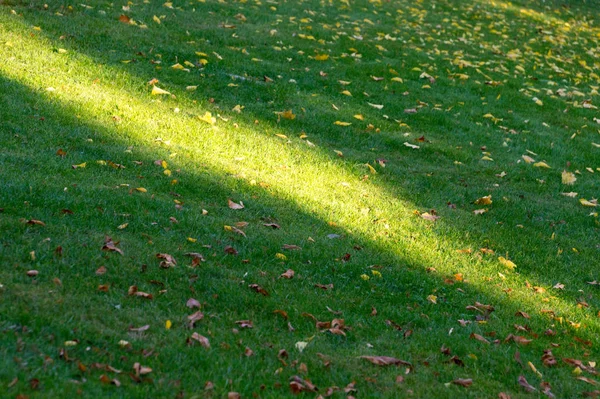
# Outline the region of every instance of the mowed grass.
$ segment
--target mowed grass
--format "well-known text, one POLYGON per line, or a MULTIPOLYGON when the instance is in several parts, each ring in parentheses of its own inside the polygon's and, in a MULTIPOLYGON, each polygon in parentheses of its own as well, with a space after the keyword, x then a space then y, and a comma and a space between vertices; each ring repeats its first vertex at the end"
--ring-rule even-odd
POLYGON ((600 80, 600 28, 596 19, 597 2, 407 1, 294 1, 52 2, 0 0, 0 397, 236 397, 285 398, 302 389, 302 396, 439 398, 555 395, 564 399, 595 391, 600 325, 598 292, 600 244, 596 200, 600 191, 600 115, 596 107, 600 80), (411 363, 381 367, 360 356, 389 356, 411 363), (194 332, 209 339, 209 349, 192 338, 194 332), (199 310, 204 317, 191 325, 188 317, 199 310))

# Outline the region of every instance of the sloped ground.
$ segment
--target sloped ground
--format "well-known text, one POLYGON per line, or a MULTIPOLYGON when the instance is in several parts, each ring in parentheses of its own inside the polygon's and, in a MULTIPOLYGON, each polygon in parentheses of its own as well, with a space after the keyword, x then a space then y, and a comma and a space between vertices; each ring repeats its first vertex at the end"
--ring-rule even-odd
POLYGON ((280 398, 300 392, 305 397, 516 397, 597 395, 599 230, 597 204, 600 170, 600 116, 597 109, 600 29, 596 20, 598 2, 535 3, 477 1, 395 2, 338 1, 102 2, 49 2, 2 0, 0 10, 0 229, 0 383, 5 397, 237 397, 280 398))

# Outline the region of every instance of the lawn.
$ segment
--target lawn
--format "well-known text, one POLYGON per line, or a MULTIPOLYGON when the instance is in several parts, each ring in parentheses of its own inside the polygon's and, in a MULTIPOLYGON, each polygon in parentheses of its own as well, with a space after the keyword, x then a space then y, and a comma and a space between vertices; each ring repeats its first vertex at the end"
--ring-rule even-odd
POLYGON ((157 398, 251 397, 476 398, 600 396, 598 371, 600 322, 600 224, 597 199, 600 195, 600 25, 597 1, 377 0, 298 0, 76 1, 0 0, 0 398, 98 397, 157 398))

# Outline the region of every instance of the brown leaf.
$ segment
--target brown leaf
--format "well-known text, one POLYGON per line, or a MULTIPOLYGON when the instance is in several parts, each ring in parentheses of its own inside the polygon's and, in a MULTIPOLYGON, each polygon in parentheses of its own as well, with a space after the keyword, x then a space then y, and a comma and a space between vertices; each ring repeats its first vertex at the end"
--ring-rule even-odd
POLYGON ((251 320, 242 320, 234 322, 237 324, 242 328, 253 328, 253 324, 251 320))
POLYGON ((449 362, 453 363, 458 366, 463 367, 465 366, 463 361, 455 355, 456 356, 452 356, 449 360, 449 362))
POLYGON ((158 253, 157 255, 156 253, 156 258, 160 259, 164 259, 160 262, 160 267, 165 269, 168 268, 176 266, 177 263, 173 256, 169 254, 165 253, 158 253))
POLYGON ((228 392, 228 399, 241 399, 241 395, 239 393, 235 392, 228 392))
POLYGON ((465 387, 467 387, 471 386, 473 382, 472 379, 460 379, 460 378, 453 381, 452 382, 453 384, 465 387))
POLYGON ((553 399, 557 397, 551 392, 551 387, 549 383, 547 382, 542 382, 540 385, 543 395, 544 394, 550 398, 553 399))
POLYGON ((526 338, 522 336, 518 336, 511 334, 509 334, 504 340, 505 344, 507 342, 513 341, 519 344, 526 345, 532 342, 532 340, 530 339, 526 339, 526 338))
POLYGON ((361 356, 360 358, 364 359, 376 365, 380 366, 399 365, 403 365, 407 366, 411 369, 413 367, 411 363, 396 358, 384 356, 361 356))
POLYGON ((128 24, 130 23, 131 19, 130 17, 124 14, 121 14, 118 20, 123 23, 128 24))
POLYGON ((287 312, 283 310, 278 309, 273 311, 274 314, 278 314, 282 316, 283 318, 287 320, 288 318, 288 314, 287 312))
POLYGON ((148 374, 152 372, 152 370, 151 368, 146 366, 142 366, 140 363, 136 362, 135 364, 134 362, 133 368, 137 377, 141 376, 139 375, 144 375, 148 374))
POLYGON ((138 296, 147 299, 153 299, 153 298, 152 294, 147 293, 139 291, 138 292, 137 286, 133 285, 135 286, 130 286, 128 290, 128 295, 133 296, 138 296))
POLYGON ((498 395, 498 399, 511 399, 511 397, 507 394, 503 392, 500 392, 498 395))
POLYGON ((36 225, 45 226, 47 225, 43 222, 39 220, 33 219, 28 219, 30 220, 23 219, 22 222, 29 225, 36 225))
POLYGON ((105 243, 103 247, 102 246, 102 250, 118 252, 119 254, 123 255, 123 251, 119 248, 117 248, 118 242, 117 243, 113 242, 111 237, 107 236, 105 238, 105 243))
POLYGON ((107 272, 107 268, 105 266, 101 266, 96 270, 95 274, 98 275, 102 275, 106 273, 107 272))
POLYGON ((98 286, 97 290, 101 292, 108 292, 110 287, 108 284, 101 284, 103 285, 98 285, 98 286))
POLYGON ((249 357, 253 356, 254 354, 254 352, 248 347, 246 347, 244 352, 244 356, 249 357))
POLYGON ((31 277, 35 277, 40 273, 36 270, 30 270, 26 272, 27 276, 31 277))
POLYGON ((296 245, 285 244, 281 247, 285 250, 301 250, 302 248, 296 245))
POLYGON ((201 308, 201 306, 200 302, 193 298, 189 298, 187 302, 186 301, 186 306, 191 309, 195 307, 200 308, 201 308))
POLYGON ((515 316, 522 317, 527 318, 525 319, 530 319, 530 316, 526 313, 522 311, 519 311, 515 313, 515 316))
POLYGON ((142 332, 147 331, 150 327, 150 325, 145 325, 137 328, 135 328, 131 326, 129 327, 129 331, 132 332, 142 332))
POLYGON ((600 384, 598 381, 582 376, 577 377, 578 380, 591 384, 595 386, 596 386, 600 385, 600 384))
POLYGON ((345 332, 342 329, 334 327, 335 328, 332 328, 328 329, 329 332, 335 335, 341 335, 346 336, 345 332))
POLYGON ((491 344, 490 343, 487 339, 480 335, 475 333, 471 333, 470 338, 473 339, 474 339, 487 344, 491 344))
POLYGON ((201 335, 196 332, 194 332, 190 338, 189 344, 190 342, 191 344, 191 340, 196 341, 202 346, 206 348, 210 348, 210 344, 209 339, 201 335))
POLYGON ((334 285, 332 284, 325 285, 321 284, 315 284, 314 286, 321 289, 326 290, 333 289, 334 287, 334 285))
POLYGON ((228 204, 229 208, 236 210, 244 209, 245 208, 243 202, 237 203, 234 202, 230 199, 228 199, 228 204))
POLYGON ((234 255, 238 255, 238 251, 232 247, 231 246, 227 246, 224 248, 224 252, 228 254, 234 255))
POLYGON ((203 255, 199 253, 193 252, 188 252, 190 253, 185 253, 185 256, 188 256, 193 258, 193 260, 204 262, 205 262, 205 259, 203 255))
POLYGON ((269 293, 262 287, 257 284, 250 284, 248 287, 258 293, 259 293, 264 296, 269 296, 269 293))
POLYGON ((280 275, 280 278, 292 279, 293 278, 295 274, 294 270, 290 269, 287 270, 287 271, 280 275))
POLYGON ((298 376, 292 376, 290 379, 290 388, 293 393, 308 392, 317 392, 318 388, 308 380, 306 380, 298 376))
POLYGON ((529 384, 523 375, 520 375, 518 379, 518 383, 528 392, 532 392, 537 390, 536 388, 529 384))
POLYGON ((188 316, 188 321, 190 328, 193 328, 197 322, 203 319, 204 318, 204 314, 200 311, 198 311, 188 316))
POLYGON ((278 224, 274 223, 264 223, 263 226, 268 227, 270 227, 274 229, 278 229, 281 227, 278 224))

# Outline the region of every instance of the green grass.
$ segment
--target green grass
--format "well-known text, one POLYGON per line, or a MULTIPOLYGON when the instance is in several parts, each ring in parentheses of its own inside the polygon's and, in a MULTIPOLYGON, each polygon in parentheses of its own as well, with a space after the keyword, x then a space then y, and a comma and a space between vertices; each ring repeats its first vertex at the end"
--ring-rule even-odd
POLYGON ((600 83, 600 27, 595 19, 599 2, 405 1, 188 1, 132 3, 0 0, 0 397, 226 397, 229 392, 264 398, 291 397, 290 378, 297 375, 314 383, 322 395, 335 386, 333 397, 346 397, 343 388, 355 381, 355 397, 497 397, 503 391, 513 398, 542 396, 541 382, 549 382, 557 398, 578 397, 597 388, 577 376, 598 380, 592 367, 582 372, 562 359, 579 359, 587 366, 599 360, 597 336, 600 332, 598 287, 600 246, 597 208, 579 203, 599 197, 600 156, 597 100, 600 83), (377 367, 359 356, 396 356, 414 366, 377 367), (314 318, 321 322, 342 318, 348 327, 344 336, 317 329, 314 318), (188 326, 188 298, 198 299, 205 317, 192 328, 188 326), (186 341, 196 332, 210 339, 210 349, 186 341), (178 265, 161 269, 158 253, 172 254, 178 265), (478 302, 496 308, 488 317, 467 307, 478 302), (101 250, 108 235, 124 253, 101 250), (558 364, 546 367, 541 356, 550 348, 558 364), (517 383, 520 375, 539 390, 529 394, 517 383), (561 183, 563 169, 578 177, 573 186, 561 183), (444 345, 465 364, 462 368, 440 351, 444 345), (152 368, 152 373, 136 378, 134 363, 152 368), (527 338, 531 343, 504 342, 509 333, 527 338), (188 252, 202 253, 206 261, 194 266, 188 252), (154 298, 127 295, 131 285, 154 298), (153 81, 171 95, 151 95, 153 81), (473 379, 469 388, 451 383, 459 378, 473 379), (228 199, 245 204, 244 210, 229 209, 228 199), (473 202, 490 194, 492 205, 478 205, 473 202), (239 320, 253 320, 253 329, 239 328, 239 320), (199 119, 208 112, 217 120, 212 125, 199 119), (517 264, 514 271, 502 264, 501 256, 517 264), (293 279, 279 278, 288 268, 296 271, 293 279), (103 381, 101 376, 119 379, 120 387, 103 381), (435 222, 420 217, 426 212, 440 216, 435 222), (525 162, 525 154, 551 168, 525 162), (254 292, 250 285, 259 284, 269 295, 254 292), (491 344, 479 342, 472 334, 483 335, 491 344), (150 324, 144 333, 128 330, 150 324), (315 284, 334 285, 325 291, 315 284), (224 252, 231 245, 238 255, 224 252), (122 14, 133 20, 119 23, 122 14), (190 71, 171 68, 178 63, 190 71), (301 352, 297 342, 309 343, 301 352), (283 348, 289 357, 277 358, 283 348))

